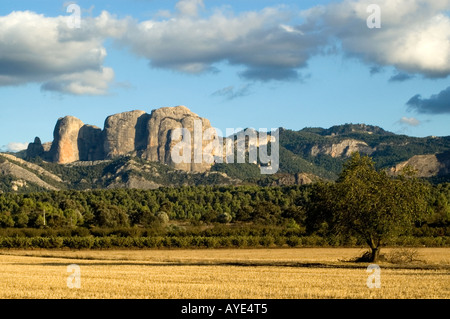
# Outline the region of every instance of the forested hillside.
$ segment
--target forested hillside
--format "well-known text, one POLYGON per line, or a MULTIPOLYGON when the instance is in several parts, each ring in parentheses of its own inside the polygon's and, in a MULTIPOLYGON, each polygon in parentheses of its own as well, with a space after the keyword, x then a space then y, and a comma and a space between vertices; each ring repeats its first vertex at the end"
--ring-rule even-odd
MULTIPOLYGON (((110 248, 112 239, 116 246, 125 245, 143 247, 167 246, 172 247, 209 246, 213 247, 274 245, 281 246, 285 244, 295 246, 302 244, 309 245, 363 245, 357 238, 343 234, 338 236, 334 234, 325 220, 320 221, 314 213, 315 200, 310 197, 314 185, 277 187, 240 186, 163 188, 152 190, 125 190, 65 191, 18 194, 9 193, 0 195, 0 246, 5 247, 70 247, 87 248, 97 245, 101 246, 106 235, 110 248), (124 241, 116 237, 135 238, 124 241)), ((401 243, 428 245, 447 245, 450 234, 450 184, 441 184, 433 187, 428 203, 429 213, 425 219, 418 221, 412 232, 399 239, 401 243)))

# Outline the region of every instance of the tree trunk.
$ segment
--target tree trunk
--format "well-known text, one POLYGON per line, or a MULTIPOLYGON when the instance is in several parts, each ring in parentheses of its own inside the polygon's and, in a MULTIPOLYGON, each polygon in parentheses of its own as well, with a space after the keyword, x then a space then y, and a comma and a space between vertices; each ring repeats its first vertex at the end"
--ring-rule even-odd
POLYGON ((374 247, 372 248, 371 249, 371 260, 369 261, 373 262, 377 262, 379 259, 380 248, 378 247, 374 247))

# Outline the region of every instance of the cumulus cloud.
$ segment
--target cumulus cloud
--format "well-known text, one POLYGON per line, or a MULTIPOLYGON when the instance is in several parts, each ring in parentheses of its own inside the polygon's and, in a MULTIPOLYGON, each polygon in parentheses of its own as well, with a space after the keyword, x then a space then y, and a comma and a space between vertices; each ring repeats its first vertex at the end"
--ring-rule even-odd
POLYGON ((100 95, 105 94, 108 90, 108 84, 114 79, 114 71, 110 68, 102 67, 101 70, 87 70, 83 72, 66 74, 58 76, 42 85, 42 90, 52 91, 77 95, 100 95))
POLYGON ((204 0, 179 0, 172 11, 160 12, 157 18, 143 21, 138 21, 131 18, 117 19, 105 11, 98 16, 82 18, 80 29, 70 29, 67 24, 67 16, 49 17, 28 11, 11 13, 0 17, 0 86, 30 83, 40 83, 42 89, 69 94, 105 94, 114 78, 114 70, 103 64, 107 53, 102 43, 109 38, 129 49, 134 54, 148 60, 149 66, 193 74, 205 72, 218 72, 218 64, 224 62, 237 67, 238 73, 243 79, 253 81, 271 81, 302 80, 301 70, 307 67, 310 58, 319 54, 330 54, 340 51, 346 56, 355 57, 367 63, 371 74, 379 73, 385 66, 393 66, 397 72, 389 81, 404 81, 418 74, 431 78, 450 76, 450 19, 445 13, 450 7, 450 0, 381 0, 376 2, 381 8, 382 28, 369 29, 366 23, 370 13, 366 10, 373 0, 345 0, 341 2, 316 6, 301 12, 295 12, 284 6, 270 7, 255 11, 235 13, 227 6, 210 9, 206 8, 204 0), (304 19, 301 23, 293 24, 300 17, 304 19))
POLYGON ((189 73, 198 73, 212 71, 217 71, 215 63, 224 62, 245 68, 239 73, 245 79, 266 81, 271 79, 280 80, 298 78, 297 69, 305 67, 309 58, 314 54, 318 52, 322 39, 312 34, 305 34, 296 27, 289 27, 285 25, 292 17, 292 13, 283 7, 268 8, 258 11, 240 13, 236 15, 230 11, 217 9, 207 17, 197 18, 195 10, 185 9, 184 4, 198 8, 202 1, 182 1, 177 4, 178 11, 183 6, 183 15, 157 21, 151 20, 136 22, 126 34, 117 41, 128 47, 137 55, 147 58, 152 67, 169 69, 189 73))
POLYGON ((219 96, 224 97, 228 100, 232 100, 236 98, 247 96, 251 94, 251 88, 252 84, 246 84, 237 88, 234 86, 229 86, 216 91, 211 95, 214 96, 219 96))
POLYGON ((132 31, 127 32, 119 41, 125 45, 130 47, 135 54, 147 58, 152 67, 165 68, 188 73, 198 73, 217 70, 214 65, 222 61, 245 68, 238 73, 245 79, 263 81, 300 79, 299 70, 306 67, 310 58, 318 53, 333 52, 338 48, 347 56, 359 58, 370 66, 371 75, 381 71, 384 66, 394 66, 399 73, 391 77, 390 82, 406 81, 418 73, 428 78, 447 77, 450 73, 450 19, 444 12, 450 9, 450 0, 429 1, 425 0, 381 0, 376 2, 381 8, 382 27, 378 29, 370 29, 367 25, 367 20, 370 14, 367 10, 374 0, 345 0, 341 2, 316 6, 298 13, 304 20, 301 24, 291 25, 293 13, 283 7, 275 7, 236 14, 227 9, 215 9, 212 14, 199 17, 199 10, 206 11, 203 0, 181 0, 176 5, 176 15, 170 15, 164 20, 149 20, 133 24, 132 31))
POLYGON ((68 16, 48 17, 28 11, 17 11, 5 16, 0 16, 0 86, 17 85, 33 82, 42 84, 42 89, 77 95, 84 94, 106 94, 109 83, 114 79, 113 69, 102 66, 107 52, 102 44, 106 36, 117 35, 117 23, 106 12, 94 19, 90 18, 83 20, 83 27, 79 29, 70 28, 67 22, 68 16))
POLYGON ((410 110, 418 111, 418 113, 431 114, 441 114, 450 113, 450 87, 447 87, 446 89, 428 98, 422 98, 422 96, 418 94, 414 96, 406 103, 410 110))
POLYGON ((319 31, 320 36, 326 36, 340 43, 343 51, 346 55, 359 58, 370 65, 393 66, 402 73, 419 74, 430 78, 447 77, 450 73, 450 19, 444 12, 450 9, 450 0, 431 1, 427 0, 384 0, 376 1, 381 10, 381 28, 371 29, 367 27, 367 20, 370 15, 367 11, 368 6, 375 2, 372 0, 346 1, 312 8, 303 12, 306 22, 303 29, 319 31))

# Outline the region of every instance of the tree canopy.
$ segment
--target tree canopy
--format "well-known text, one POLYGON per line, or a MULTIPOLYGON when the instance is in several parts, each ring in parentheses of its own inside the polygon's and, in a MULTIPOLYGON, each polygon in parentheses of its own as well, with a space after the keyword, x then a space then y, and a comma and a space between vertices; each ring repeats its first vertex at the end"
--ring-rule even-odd
POLYGON ((376 261, 379 256, 379 248, 393 237, 403 234, 412 228, 415 222, 421 220, 425 215, 427 211, 430 188, 427 184, 414 177, 413 172, 408 167, 399 177, 391 177, 384 171, 377 171, 374 163, 370 157, 355 153, 345 164, 343 170, 336 183, 318 185, 315 189, 315 195, 316 210, 321 211, 321 217, 331 226, 333 231, 337 233, 347 232, 348 234, 357 236, 364 240, 370 248, 372 261, 376 261))

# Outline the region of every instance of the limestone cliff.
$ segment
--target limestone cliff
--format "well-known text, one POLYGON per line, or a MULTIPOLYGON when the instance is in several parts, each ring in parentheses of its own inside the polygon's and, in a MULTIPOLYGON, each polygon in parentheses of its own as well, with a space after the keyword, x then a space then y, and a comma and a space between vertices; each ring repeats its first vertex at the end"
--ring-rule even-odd
MULTIPOLYGON (((105 121, 104 130, 91 125, 86 125, 80 120, 72 116, 67 116, 58 120, 54 130, 54 138, 50 150, 46 151, 39 138, 35 139, 34 143, 30 143, 27 152, 27 157, 41 157, 60 164, 66 164, 78 161, 93 161, 110 159, 126 155, 140 156, 151 161, 167 164, 177 169, 195 172, 203 172, 209 169, 212 164, 207 164, 200 160, 199 164, 194 161, 195 157, 193 144, 195 131, 194 129, 195 123, 200 124, 198 131, 202 133, 211 126, 208 120, 200 117, 184 106, 166 107, 151 111, 151 114, 138 110, 111 115, 105 121), (171 156, 172 149, 180 140, 172 140, 172 132, 178 128, 187 129, 191 136, 191 162, 176 163, 171 156)), ((209 141, 203 142, 200 136, 201 144, 201 152, 209 141)))
POLYGON ((53 162, 64 164, 80 160, 79 156, 78 139, 80 129, 84 125, 82 121, 72 116, 67 116, 58 120, 54 130, 54 138, 50 152, 50 156, 53 162))
MULTIPOLYGON (((178 169, 197 172, 203 172, 209 169, 211 165, 203 162, 199 163, 195 163, 194 158, 194 121, 201 125, 201 133, 211 127, 209 120, 200 117, 196 114, 192 112, 185 106, 179 106, 175 107, 165 107, 152 111, 148 125, 148 135, 147 148, 144 153, 144 157, 149 160, 168 164, 178 169), (180 141, 172 141, 171 134, 177 128, 185 128, 190 132, 191 140, 191 163, 175 163, 171 157, 171 151, 174 145, 180 141)), ((202 141, 202 151, 208 142, 209 141, 202 141)))
POLYGON ((104 132, 104 153, 106 158, 112 158, 124 155, 144 148, 145 146, 146 133, 145 133, 148 116, 144 111, 135 110, 135 111, 121 113, 109 116, 105 121, 104 132))
POLYGON ((352 139, 346 139, 341 142, 329 145, 324 146, 320 146, 314 145, 311 149, 311 155, 315 156, 319 154, 326 154, 335 157, 350 156, 354 152, 358 152, 366 154, 371 154, 373 151, 365 142, 352 139))
POLYGON ((449 174, 450 172, 450 152, 438 154, 419 155, 415 155, 408 160, 398 164, 390 169, 389 172, 393 175, 398 175, 404 167, 409 166, 416 170, 419 177, 433 177, 433 176, 449 174))
POLYGON ((84 161, 91 161, 102 160, 105 156, 104 157, 103 140, 103 133, 101 129, 95 126, 89 125, 85 125, 80 128, 77 141, 78 145, 79 156, 79 160, 84 161))

